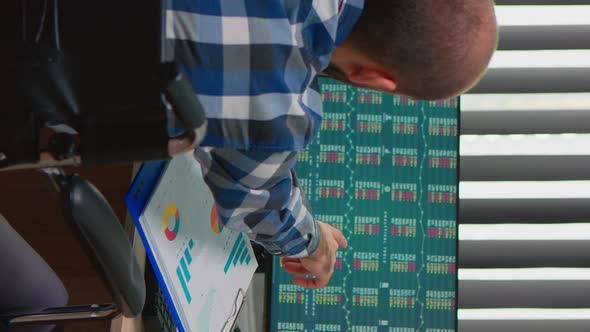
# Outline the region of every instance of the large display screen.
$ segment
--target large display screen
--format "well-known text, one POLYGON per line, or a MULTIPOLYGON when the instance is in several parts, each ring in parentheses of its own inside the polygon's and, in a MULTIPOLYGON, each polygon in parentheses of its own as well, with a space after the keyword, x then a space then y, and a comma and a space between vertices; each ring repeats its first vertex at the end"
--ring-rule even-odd
POLYGON ((457 246, 457 227, 458 99, 432 102, 416 101, 407 98, 351 87, 330 79, 322 79, 321 86, 324 111, 321 129, 310 146, 300 153, 297 169, 299 183, 306 192, 316 218, 342 230, 349 243, 349 247, 338 252, 334 276, 327 287, 317 290, 306 290, 291 283, 292 276, 283 271, 277 258, 273 261, 270 331, 435 332, 456 331, 457 246))

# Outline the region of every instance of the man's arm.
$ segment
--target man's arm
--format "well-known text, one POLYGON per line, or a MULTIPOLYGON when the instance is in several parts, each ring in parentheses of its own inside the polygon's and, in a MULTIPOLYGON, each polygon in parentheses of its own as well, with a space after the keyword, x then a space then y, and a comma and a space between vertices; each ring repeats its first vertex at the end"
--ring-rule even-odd
POLYGON ((333 273, 336 259, 335 254, 339 247, 343 248, 347 247, 347 241, 339 230, 323 222, 317 221, 318 227, 320 234, 320 241, 318 249, 312 255, 302 258, 298 258, 284 257, 282 260, 285 271, 296 275, 292 278, 294 283, 302 287, 315 289, 325 287, 328 283, 333 273), (310 275, 314 278, 307 278, 306 275, 310 275))
POLYGON ((298 274, 309 274, 315 276, 312 282, 303 281, 301 276, 294 277, 294 282, 300 286, 317 288, 325 286, 332 275, 335 258, 335 252, 339 246, 345 246, 346 242, 340 232, 329 225, 315 221, 306 203, 305 195, 297 183, 293 167, 296 161, 297 153, 291 151, 287 152, 247 151, 231 149, 210 149, 200 148, 195 151, 195 157, 200 161, 205 179, 215 199, 220 219, 228 228, 243 232, 252 240, 263 245, 272 255, 288 256, 291 264, 305 264, 297 266, 306 268, 293 271, 286 268, 287 272, 298 274))

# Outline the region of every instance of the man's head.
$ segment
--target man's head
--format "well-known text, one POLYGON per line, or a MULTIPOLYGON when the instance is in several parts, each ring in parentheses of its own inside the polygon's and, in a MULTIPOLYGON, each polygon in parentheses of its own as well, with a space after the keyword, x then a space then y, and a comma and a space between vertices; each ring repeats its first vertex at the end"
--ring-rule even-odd
POLYGON ((363 87, 402 94, 419 99, 441 99, 458 95, 473 86, 482 76, 497 45, 496 23, 492 0, 367 0, 361 17, 344 43, 335 50, 330 66, 326 69, 326 73, 333 77, 351 84, 363 87))

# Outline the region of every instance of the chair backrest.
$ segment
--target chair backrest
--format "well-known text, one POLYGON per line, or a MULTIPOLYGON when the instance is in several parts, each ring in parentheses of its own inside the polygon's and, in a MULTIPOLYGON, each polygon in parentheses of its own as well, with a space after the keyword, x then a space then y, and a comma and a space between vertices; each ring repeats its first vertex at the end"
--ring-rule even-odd
POLYGON ((142 312, 145 299, 145 286, 143 274, 136 260, 129 240, 119 220, 110 206, 102 195, 91 183, 77 175, 65 175, 61 173, 49 173, 62 197, 64 210, 64 215, 79 238, 88 255, 93 262, 105 281, 120 311, 126 316, 132 317, 142 312))
POLYGON ((159 76, 163 30, 163 9, 161 0, 129 0, 123 1, 108 0, 104 1, 60 1, 60 41, 67 67, 76 88, 76 94, 80 112, 74 125, 79 130, 83 162, 87 165, 136 160, 165 159, 169 157, 167 152, 166 109, 162 101, 162 83, 159 76))
MULTIPOLYGON (((38 130, 49 122, 63 123, 75 129, 80 136, 78 153, 84 165, 91 165, 169 158, 169 138, 167 124, 172 111, 176 113, 189 132, 205 124, 204 113, 188 82, 180 79, 169 63, 164 63, 165 9, 163 0, 89 1, 61 1, 57 0, 37 1, 6 0, 0 13, 0 36, 5 46, 0 55, 1 86, 0 95, 0 168, 20 163, 33 163, 38 161, 40 148, 38 130)), ((197 137, 203 131, 194 130, 197 137)))

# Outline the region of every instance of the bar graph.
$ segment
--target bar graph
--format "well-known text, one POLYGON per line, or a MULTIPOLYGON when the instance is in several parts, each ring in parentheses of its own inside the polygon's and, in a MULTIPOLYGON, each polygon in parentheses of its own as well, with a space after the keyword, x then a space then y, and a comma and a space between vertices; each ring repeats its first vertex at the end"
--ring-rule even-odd
POLYGON ((238 238, 234 244, 231 251, 228 259, 224 267, 224 272, 226 275, 232 266, 241 265, 248 265, 252 259, 247 247, 246 243, 246 239, 244 237, 242 233, 239 233, 238 238))

